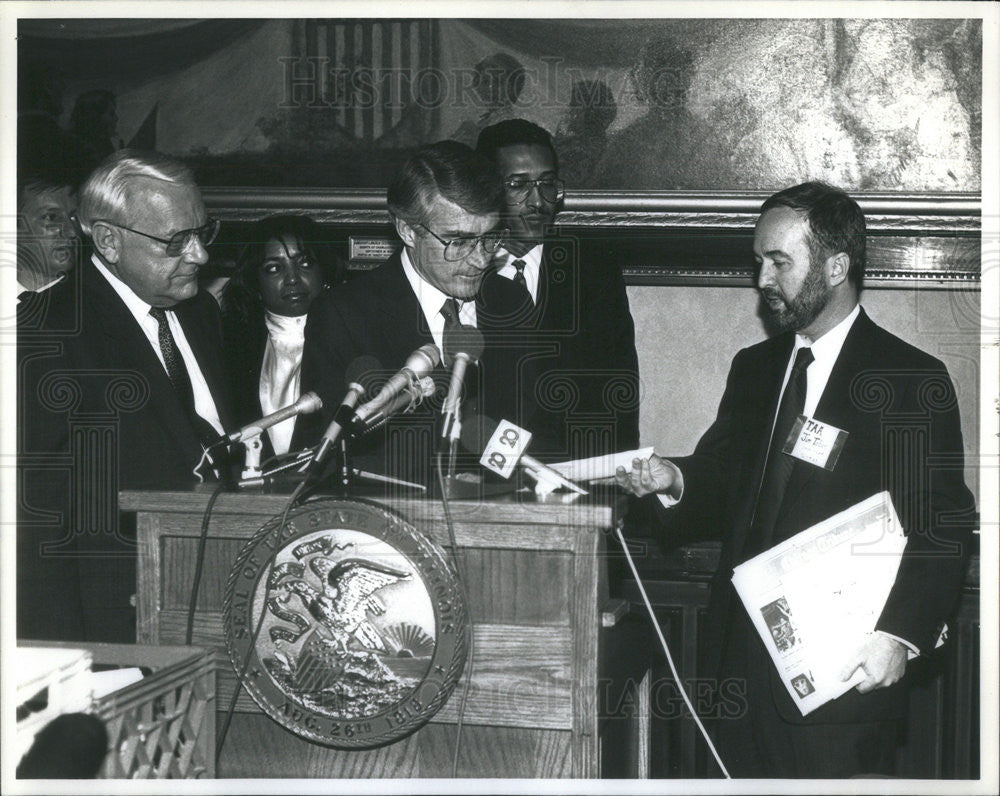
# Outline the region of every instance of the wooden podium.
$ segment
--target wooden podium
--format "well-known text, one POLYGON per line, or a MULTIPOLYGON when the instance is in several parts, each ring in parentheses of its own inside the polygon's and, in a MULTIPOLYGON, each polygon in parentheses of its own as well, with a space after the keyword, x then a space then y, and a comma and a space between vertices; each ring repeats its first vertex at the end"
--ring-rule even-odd
MULTIPOLYGON (((459 777, 583 778, 648 776, 650 660, 646 617, 627 613, 624 601, 608 601, 604 534, 614 523, 612 506, 547 500, 520 493, 495 502, 452 501, 451 508, 468 597, 475 651, 461 737, 459 777)), ((218 776, 257 778, 286 777, 359 778, 384 777, 449 777, 455 748, 457 705, 470 673, 469 661, 451 698, 426 726, 404 739, 374 750, 344 751, 316 745, 294 736, 265 715, 243 691, 218 764, 218 776)), ((209 494, 200 492, 122 492, 120 510, 137 512, 139 644, 183 644, 198 537, 209 494)), ((192 644, 217 649, 217 709, 226 710, 236 682, 221 632, 223 595, 231 566, 247 539, 285 506, 283 495, 222 494, 213 508, 192 644)), ((447 549, 448 537, 441 501, 426 499, 378 500, 397 512, 447 549)))

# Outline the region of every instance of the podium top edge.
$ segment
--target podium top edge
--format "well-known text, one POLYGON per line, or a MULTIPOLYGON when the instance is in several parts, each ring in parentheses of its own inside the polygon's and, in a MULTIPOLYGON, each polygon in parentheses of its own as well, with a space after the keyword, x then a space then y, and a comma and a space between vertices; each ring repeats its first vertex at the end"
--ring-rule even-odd
MULTIPOLYGON (((449 500, 452 515, 464 520, 474 513, 498 522, 532 524, 571 523, 610 527, 624 508, 624 497, 609 494, 589 495, 576 500, 563 499, 561 495, 539 498, 529 492, 519 492, 506 495, 475 500, 449 500)), ((182 513, 204 512, 213 490, 202 487, 188 491, 124 490, 119 493, 119 510, 131 512, 182 513)), ((213 508, 213 514, 252 514, 270 516, 284 510, 288 495, 247 492, 227 492, 220 495, 213 508)), ((439 497, 340 497, 325 494, 300 505, 306 507, 317 500, 357 500, 375 503, 399 511, 414 520, 418 517, 443 521, 443 508, 439 497)))

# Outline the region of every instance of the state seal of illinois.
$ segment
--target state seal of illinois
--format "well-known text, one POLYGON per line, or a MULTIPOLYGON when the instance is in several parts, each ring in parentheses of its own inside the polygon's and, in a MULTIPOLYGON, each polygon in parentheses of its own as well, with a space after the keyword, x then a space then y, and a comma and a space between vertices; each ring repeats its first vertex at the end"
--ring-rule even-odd
POLYGON ((283 528, 279 517, 264 525, 245 545, 231 569, 223 605, 223 625, 230 658, 246 689, 264 712, 291 732, 319 744, 346 749, 379 747, 408 735, 428 721, 448 699, 462 672, 469 643, 468 612, 460 585, 441 548, 400 516, 379 505, 363 501, 330 498, 312 502, 291 511, 283 528))

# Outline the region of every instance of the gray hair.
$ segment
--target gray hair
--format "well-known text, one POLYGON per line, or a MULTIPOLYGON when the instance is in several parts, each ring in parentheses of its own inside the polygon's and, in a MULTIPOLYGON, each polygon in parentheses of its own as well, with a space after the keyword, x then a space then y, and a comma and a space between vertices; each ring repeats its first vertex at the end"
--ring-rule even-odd
POLYGON ((111 222, 122 219, 133 199, 133 179, 143 177, 187 186, 196 187, 193 173, 189 167, 177 159, 155 152, 144 152, 123 148, 111 154, 87 177, 80 190, 79 199, 78 217, 82 231, 89 236, 94 222, 103 220, 111 222))
POLYGON ((478 215, 499 214, 503 205, 504 191, 501 178, 493 163, 475 152, 465 144, 450 140, 445 140, 419 148, 403 165, 394 177, 387 191, 388 209, 393 217, 402 219, 411 225, 424 222, 440 196, 457 205, 470 214, 478 215))

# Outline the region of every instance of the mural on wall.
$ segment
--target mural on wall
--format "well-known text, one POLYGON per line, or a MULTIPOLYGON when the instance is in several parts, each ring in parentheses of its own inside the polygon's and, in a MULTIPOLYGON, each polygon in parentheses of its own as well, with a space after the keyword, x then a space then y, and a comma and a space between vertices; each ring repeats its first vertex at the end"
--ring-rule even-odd
POLYGON ((888 19, 772 20, 466 20, 20 20, 21 89, 41 64, 57 97, 47 111, 67 130, 76 98, 99 89, 115 99, 114 119, 105 111, 100 146, 135 143, 183 156, 196 165, 201 184, 380 188, 414 146, 449 136, 473 144, 480 128, 503 119, 521 116, 545 126, 555 137, 568 187, 614 190, 770 190, 808 178, 825 179, 857 191, 977 192, 980 188, 981 24, 978 20, 888 19))

